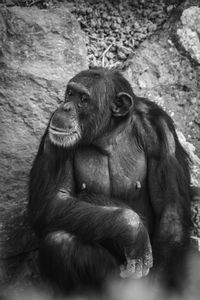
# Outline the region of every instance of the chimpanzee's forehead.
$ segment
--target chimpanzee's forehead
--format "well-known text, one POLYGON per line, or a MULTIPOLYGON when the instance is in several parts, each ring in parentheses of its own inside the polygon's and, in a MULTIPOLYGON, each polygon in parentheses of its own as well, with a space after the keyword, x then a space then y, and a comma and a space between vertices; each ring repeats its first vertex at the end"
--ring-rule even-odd
POLYGON ((106 85, 104 81, 105 80, 90 77, 89 78, 85 76, 80 76, 79 78, 76 76, 70 80, 68 84, 67 89, 71 89, 77 92, 84 94, 86 94, 95 100, 95 99, 103 96, 104 97, 105 95, 106 85))
POLYGON ((80 93, 88 94, 89 96, 90 92, 89 89, 83 84, 79 82, 71 81, 68 83, 67 89, 72 89, 80 93))
POLYGON ((82 71, 73 77, 69 82, 75 82, 81 84, 85 87, 89 89, 95 85, 98 84, 100 85, 102 81, 104 81, 106 76, 104 72, 103 74, 100 70, 85 70, 87 71, 82 71))

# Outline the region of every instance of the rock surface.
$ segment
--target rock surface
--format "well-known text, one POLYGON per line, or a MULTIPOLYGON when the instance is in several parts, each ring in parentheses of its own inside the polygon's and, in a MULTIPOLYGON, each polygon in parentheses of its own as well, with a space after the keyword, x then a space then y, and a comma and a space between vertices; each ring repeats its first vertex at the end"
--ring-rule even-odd
POLYGON ((195 6, 191 6, 183 11, 181 18, 181 27, 177 30, 177 34, 179 38, 179 41, 182 46, 185 50, 190 56, 193 59, 198 63, 200 64, 200 12, 200 7, 195 6))
POLYGON ((0 131, 1 146, 0 151, 0 163, 1 169, 0 178, 0 280, 5 277, 4 267, 8 262, 7 258, 15 256, 34 247, 34 240, 27 223, 25 215, 27 199, 27 180, 33 158, 36 153, 41 137, 50 115, 63 97, 66 83, 74 74, 83 69, 87 68, 87 52, 84 40, 85 36, 82 32, 76 19, 64 8, 45 10, 15 7, 7 9, 0 6, 0 118, 1 122, 0 131))
POLYGON ((200 9, 200 3, 196 1, 187 1, 176 10, 175 10, 172 16, 164 26, 164 28, 156 33, 152 38, 146 41, 136 50, 133 58, 129 60, 126 66, 129 65, 124 74, 133 84, 133 88, 136 94, 147 97, 165 107, 175 121, 177 127, 183 131, 189 141, 193 143, 197 146, 197 154, 200 155, 200 128, 199 124, 200 116, 200 66, 186 56, 179 44, 179 36, 177 32, 182 19, 185 19, 186 12, 191 9, 195 11, 200 9))
POLYGON ((88 55, 90 66, 103 66, 101 65, 116 67, 121 65, 127 58, 133 54, 135 49, 146 39, 152 35, 166 20, 173 9, 177 6, 179 1, 175 0, 173 4, 169 5, 169 1, 157 0, 134 0, 130 1, 124 0, 113 1, 95 0, 80 0, 78 1, 70 0, 67 2, 70 7, 72 13, 76 15, 84 32, 87 34, 88 40, 87 44, 88 48, 88 55))

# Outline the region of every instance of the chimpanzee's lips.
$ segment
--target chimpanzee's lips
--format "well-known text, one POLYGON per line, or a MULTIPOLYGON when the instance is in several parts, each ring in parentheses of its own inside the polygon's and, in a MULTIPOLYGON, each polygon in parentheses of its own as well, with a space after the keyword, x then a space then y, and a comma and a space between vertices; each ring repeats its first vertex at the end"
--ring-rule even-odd
POLYGON ((49 127, 49 133, 59 135, 72 135, 76 133, 76 131, 68 131, 64 129, 49 127))
POLYGON ((49 135, 49 137, 52 143, 60 147, 62 147, 66 148, 74 146, 80 139, 81 135, 80 131, 78 130, 79 128, 76 130, 73 129, 72 131, 58 128, 53 128, 50 126, 48 131, 49 135))

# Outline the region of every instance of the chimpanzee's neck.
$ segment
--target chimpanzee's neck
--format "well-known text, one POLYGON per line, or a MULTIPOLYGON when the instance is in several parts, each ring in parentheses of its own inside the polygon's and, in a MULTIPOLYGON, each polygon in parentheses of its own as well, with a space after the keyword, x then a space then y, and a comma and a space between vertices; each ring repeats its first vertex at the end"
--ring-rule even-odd
POLYGON ((119 126, 113 131, 96 140, 93 144, 99 148, 99 149, 108 153, 115 151, 115 147, 116 148, 120 147, 118 146, 124 144, 124 146, 130 141, 129 137, 132 133, 132 124, 130 121, 125 124, 119 126))

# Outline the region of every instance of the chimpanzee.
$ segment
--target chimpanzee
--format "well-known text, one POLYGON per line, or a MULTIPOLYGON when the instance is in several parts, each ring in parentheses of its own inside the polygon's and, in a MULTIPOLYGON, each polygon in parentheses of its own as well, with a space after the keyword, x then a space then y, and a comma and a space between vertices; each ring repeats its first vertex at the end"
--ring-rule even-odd
POLYGON ((144 98, 135 96, 130 84, 119 71, 102 68, 94 68, 79 73, 68 82, 64 101, 52 115, 41 142, 30 173, 29 196, 29 212, 32 225, 40 240, 40 252, 39 257, 41 273, 49 280, 66 292, 79 291, 89 288, 97 289, 102 287, 106 279, 112 276, 140 278, 149 274, 173 288, 181 285, 188 247, 191 222, 190 215, 190 187, 189 158, 178 139, 171 118, 156 104, 144 98))

